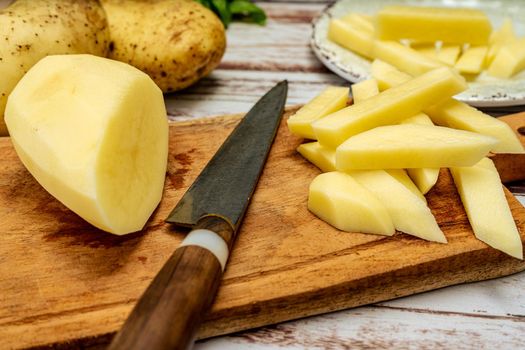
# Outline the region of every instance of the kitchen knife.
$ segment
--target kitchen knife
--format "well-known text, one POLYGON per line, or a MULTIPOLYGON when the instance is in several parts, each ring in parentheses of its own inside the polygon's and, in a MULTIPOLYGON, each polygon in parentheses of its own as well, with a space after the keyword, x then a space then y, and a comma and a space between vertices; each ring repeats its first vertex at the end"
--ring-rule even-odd
POLYGON ((109 349, 185 349, 192 346, 199 325, 213 301, 221 280, 222 275, 238 229, 263 168, 282 116, 287 94, 287 81, 281 81, 258 101, 233 131, 182 198, 167 219, 170 223, 193 228, 166 263, 139 300, 121 329, 114 338, 109 349))

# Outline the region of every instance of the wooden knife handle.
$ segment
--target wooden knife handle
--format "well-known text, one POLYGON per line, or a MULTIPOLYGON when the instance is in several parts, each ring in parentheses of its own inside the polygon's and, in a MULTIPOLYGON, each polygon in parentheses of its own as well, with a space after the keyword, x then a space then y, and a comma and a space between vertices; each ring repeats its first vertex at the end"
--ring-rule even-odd
POLYGON ((233 228, 223 219, 216 217, 203 217, 169 259, 141 297, 121 329, 114 338, 108 349, 186 349, 191 347, 194 341, 197 329, 214 299, 219 286, 233 236, 233 228))

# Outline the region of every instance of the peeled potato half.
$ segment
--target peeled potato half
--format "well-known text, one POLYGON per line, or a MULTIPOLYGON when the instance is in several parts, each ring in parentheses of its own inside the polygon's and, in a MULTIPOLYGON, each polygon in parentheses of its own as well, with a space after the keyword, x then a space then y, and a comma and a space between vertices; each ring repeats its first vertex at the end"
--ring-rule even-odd
POLYGON ((24 165, 45 189, 73 211, 98 228, 116 234, 124 234, 141 230, 161 199, 167 163, 168 139, 168 126, 162 92, 146 74, 127 64, 90 55, 57 55, 43 58, 24 76, 8 99, 5 119, 15 148, 24 165))

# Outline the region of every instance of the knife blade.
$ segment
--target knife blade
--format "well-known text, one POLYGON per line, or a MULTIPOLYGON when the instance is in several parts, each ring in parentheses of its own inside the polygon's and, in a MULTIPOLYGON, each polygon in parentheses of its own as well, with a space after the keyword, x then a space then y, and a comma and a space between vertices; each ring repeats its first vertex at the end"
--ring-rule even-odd
POLYGON ((214 299, 239 227, 262 171, 282 117, 287 95, 287 81, 282 81, 265 94, 244 117, 209 162, 173 210, 166 221, 180 226, 191 227, 191 231, 169 259, 138 301, 122 328, 113 339, 109 349, 186 349, 192 347, 198 327, 214 299))

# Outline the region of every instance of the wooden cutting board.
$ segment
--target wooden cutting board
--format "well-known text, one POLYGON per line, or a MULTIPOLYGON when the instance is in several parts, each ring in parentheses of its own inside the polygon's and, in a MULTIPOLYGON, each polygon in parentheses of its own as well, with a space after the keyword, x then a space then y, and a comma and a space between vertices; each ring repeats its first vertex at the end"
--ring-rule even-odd
MULTIPOLYGON (((244 222, 215 303, 200 331, 202 338, 399 297, 460 283, 498 277, 525 270, 525 263, 497 251, 475 239, 448 171, 442 171, 438 184, 427 196, 429 205, 450 242, 446 245, 428 242, 400 233, 390 237, 340 232, 313 216, 306 208, 308 185, 319 172, 294 151, 301 140, 289 134, 283 122, 244 222)), ((206 163, 239 120, 239 115, 205 120, 172 124, 170 131, 170 154, 164 199, 143 232, 121 237, 111 235, 93 228, 45 192, 20 163, 8 138, 0 139, 0 214, 2 225, 0 252, 0 343, 4 349, 34 346, 90 346, 106 343, 123 322, 137 299, 185 234, 163 221, 206 163)), ((507 197, 523 239, 525 239, 525 210, 507 191, 507 197)))

